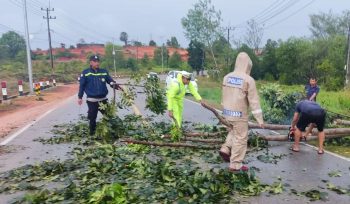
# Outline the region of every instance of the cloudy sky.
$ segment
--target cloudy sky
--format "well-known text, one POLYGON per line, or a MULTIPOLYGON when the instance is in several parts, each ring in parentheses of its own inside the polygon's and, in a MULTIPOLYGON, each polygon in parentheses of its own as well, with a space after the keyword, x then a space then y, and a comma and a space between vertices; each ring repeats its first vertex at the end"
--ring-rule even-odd
MULTIPOLYGON (((137 40, 147 44, 152 38, 158 45, 175 35, 182 47, 187 47, 188 43, 184 36, 184 31, 181 24, 181 18, 185 17, 188 12, 198 0, 80 0, 26 0, 27 4, 29 28, 32 49, 39 48, 46 49, 48 45, 47 34, 47 22, 43 17, 47 13, 40 8, 54 8, 50 15, 57 18, 50 21, 53 47, 58 47, 61 42, 67 45, 75 45, 82 38, 87 42, 105 43, 115 40, 115 44, 122 44, 119 38, 121 32, 127 32, 130 40, 137 40)), ((310 36, 309 25, 309 15, 332 10, 334 14, 339 14, 346 9, 350 9, 350 0, 212 0, 215 9, 221 11, 223 20, 222 27, 234 27, 231 38, 242 39, 246 31, 246 23, 250 18, 265 26, 263 45, 269 37, 275 40, 288 38, 292 36, 310 36)), ((22 0, 1 0, 0 15, 0 34, 13 30, 23 35, 24 31, 23 8, 22 0)))

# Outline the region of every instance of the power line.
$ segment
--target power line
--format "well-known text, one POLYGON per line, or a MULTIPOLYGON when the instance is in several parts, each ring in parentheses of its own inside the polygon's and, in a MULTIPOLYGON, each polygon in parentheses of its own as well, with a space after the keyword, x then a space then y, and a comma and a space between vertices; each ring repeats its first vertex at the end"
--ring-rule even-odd
POLYGON ((267 26, 264 28, 267 29, 273 27, 273 26, 282 22, 286 20, 292 16, 293 16, 301 11, 316 1, 317 0, 311 0, 311 1, 300 8, 299 8, 294 12, 286 17, 282 19, 281 20, 267 26))
POLYGON ((258 19, 257 21, 259 24, 263 24, 267 22, 269 20, 282 13, 290 8, 294 5, 299 1, 301 0, 291 0, 288 2, 282 7, 278 10, 273 13, 269 16, 262 19, 258 19))

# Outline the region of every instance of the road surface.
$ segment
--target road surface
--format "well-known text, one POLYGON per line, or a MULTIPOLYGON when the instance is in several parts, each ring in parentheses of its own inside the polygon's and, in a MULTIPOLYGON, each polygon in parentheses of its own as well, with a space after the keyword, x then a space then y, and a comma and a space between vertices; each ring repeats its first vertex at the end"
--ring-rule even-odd
MULTIPOLYGON (((262 182, 271 184, 280 178, 285 185, 285 191, 279 195, 272 195, 266 194, 256 197, 245 198, 242 202, 247 203, 306 203, 310 200, 304 196, 297 196, 289 192, 292 188, 300 192, 307 191, 313 189, 329 193, 329 201, 317 201, 311 203, 350 203, 350 195, 339 195, 327 189, 325 184, 320 180, 327 180, 334 185, 349 189, 350 187, 350 159, 343 158, 327 152, 323 155, 318 155, 315 149, 309 146, 302 145, 300 153, 292 152, 287 148, 291 145, 289 142, 274 142, 270 144, 269 153, 276 155, 283 155, 281 159, 277 159, 277 164, 264 163, 258 160, 256 156, 265 154, 265 152, 258 152, 253 154, 249 154, 246 159, 249 166, 255 166, 261 170, 256 173, 262 182), (340 177, 329 177, 328 173, 335 170, 339 170, 342 176, 340 177)), ((2 172, 28 164, 34 164, 45 160, 60 159, 64 159, 69 157, 68 153, 74 145, 71 144, 49 145, 43 145, 32 140, 39 137, 48 138, 52 136, 50 132, 54 124, 62 124, 72 121, 77 121, 80 114, 86 114, 87 110, 86 104, 80 107, 77 104, 77 98, 74 96, 69 98, 56 109, 50 110, 40 118, 37 119, 27 126, 1 141, 10 152, 5 154, 0 154, 0 172, 2 172)), ((184 121, 188 121, 215 124, 218 122, 211 112, 203 108, 199 104, 185 99, 184 110, 184 121)), ((151 115, 149 111, 144 110, 144 102, 145 96, 140 93, 136 101, 137 106, 143 115, 151 115)), ((22 193, 9 195, 7 194, 0 194, 0 203, 6 203, 14 197, 22 193)), ((133 110, 122 109, 119 114, 129 114, 133 110)), ((222 163, 222 168, 227 168, 228 163, 222 163)), ((161 119, 171 121, 168 117, 165 116, 161 119)))

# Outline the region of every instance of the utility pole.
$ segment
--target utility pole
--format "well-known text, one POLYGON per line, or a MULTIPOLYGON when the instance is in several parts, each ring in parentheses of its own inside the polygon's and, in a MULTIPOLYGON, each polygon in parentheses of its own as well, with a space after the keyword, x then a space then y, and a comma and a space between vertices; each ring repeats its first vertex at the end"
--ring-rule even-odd
POLYGON ((346 77, 345 86, 348 88, 350 88, 350 66, 349 68, 350 64, 350 24, 349 22, 348 28, 348 32, 347 47, 347 55, 346 70, 346 77))
POLYGON ((50 25, 49 20, 52 19, 56 19, 56 17, 52 17, 49 15, 50 11, 54 11, 54 8, 50 9, 51 8, 47 8, 45 9, 41 8, 42 11, 46 11, 46 18, 44 15, 43 18, 47 20, 48 32, 49 45, 50 57, 52 72, 53 81, 55 81, 55 75, 53 61, 52 47, 51 42, 50 25))
MULTIPOLYGON (((224 29, 227 29, 227 37, 228 47, 230 47, 230 30, 234 30, 236 28, 229 26, 224 29)), ((229 66, 229 55, 227 52, 227 57, 226 61, 227 65, 227 69, 229 66)))
POLYGON ((32 71, 31 53, 30 50, 29 33, 28 26, 27 15, 27 11, 26 0, 23 0, 23 6, 24 16, 25 34, 26 43, 27 61, 28 70, 29 82, 29 91, 31 95, 34 94, 33 84, 32 71))

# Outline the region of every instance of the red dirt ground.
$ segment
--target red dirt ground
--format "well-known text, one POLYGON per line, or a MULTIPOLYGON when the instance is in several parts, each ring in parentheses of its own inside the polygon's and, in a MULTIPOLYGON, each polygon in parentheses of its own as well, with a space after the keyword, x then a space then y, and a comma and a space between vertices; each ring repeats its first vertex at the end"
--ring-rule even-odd
POLYGON ((20 97, 13 99, 9 102, 4 103, 0 105, 0 139, 5 137, 16 129, 25 126, 29 122, 34 120, 47 111, 59 105, 63 101, 69 97, 78 93, 78 84, 70 84, 68 85, 60 85, 47 90, 43 90, 41 93, 41 97, 45 100, 41 101, 37 100, 38 96, 28 96, 20 97))

